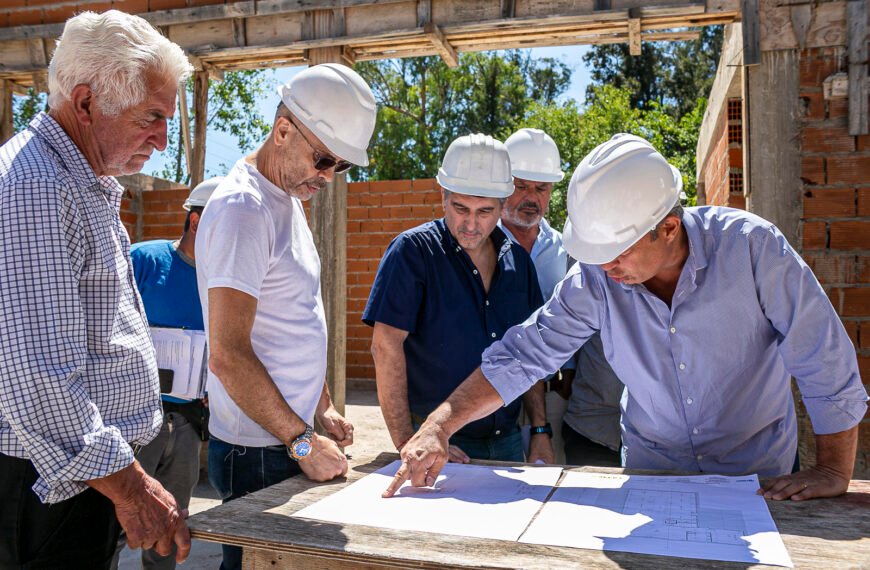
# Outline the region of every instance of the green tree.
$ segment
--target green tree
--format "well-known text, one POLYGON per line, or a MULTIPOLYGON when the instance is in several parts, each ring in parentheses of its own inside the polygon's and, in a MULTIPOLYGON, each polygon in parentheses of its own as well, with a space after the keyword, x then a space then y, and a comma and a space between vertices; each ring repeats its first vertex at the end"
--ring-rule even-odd
POLYGON ((605 85, 628 88, 632 106, 644 109, 652 109, 656 104, 679 118, 692 111, 700 97, 707 97, 715 75, 722 46, 723 26, 709 26, 699 28, 699 38, 695 40, 665 43, 644 42, 640 56, 630 56, 628 44, 609 44, 593 46, 583 59, 589 68, 592 81, 587 90, 587 98, 595 97, 595 88, 605 85))
POLYGON ((47 94, 36 92, 33 88, 29 88, 25 97, 17 97, 13 96, 13 128, 16 133, 26 128, 33 117, 41 111, 47 110, 47 94))
POLYGON ((357 179, 398 179, 431 177, 436 174, 442 156, 450 142, 458 136, 474 132, 493 134, 509 131, 524 117, 530 105, 537 103, 551 103, 566 90, 570 82, 571 69, 564 64, 552 59, 535 60, 526 53, 515 50, 502 53, 461 53, 459 65, 452 69, 447 67, 440 58, 430 57, 357 63, 356 69, 370 84, 380 107, 375 137, 370 148, 370 167, 354 172, 357 179))
MULTIPOLYGON (((209 87, 208 130, 227 133, 233 136, 243 152, 251 151, 271 130, 271 117, 265 118, 258 112, 258 102, 274 87, 273 72, 262 70, 246 70, 225 73, 223 81, 211 81, 209 87)), ((181 123, 177 112, 174 118, 169 121, 166 155, 173 158, 152 175, 188 184, 190 177, 187 169, 181 132, 181 123)), ((193 112, 193 82, 189 81, 186 87, 188 107, 191 111, 191 129, 196 118, 193 112)), ((232 165, 220 164, 221 173, 229 169, 232 165)), ((219 174, 207 172, 206 176, 219 174)))
POLYGON ((589 104, 581 110, 572 99, 563 103, 533 104, 518 127, 540 128, 552 136, 560 151, 565 178, 554 186, 548 219, 555 228, 562 228, 566 217, 566 198, 568 184, 574 169, 593 148, 620 132, 635 134, 649 140, 682 174, 684 187, 690 203, 694 204, 696 192, 695 168, 695 148, 707 100, 701 99, 694 109, 679 119, 675 118, 668 107, 654 103, 647 109, 639 109, 632 105, 632 92, 626 87, 603 86, 595 88, 589 104))

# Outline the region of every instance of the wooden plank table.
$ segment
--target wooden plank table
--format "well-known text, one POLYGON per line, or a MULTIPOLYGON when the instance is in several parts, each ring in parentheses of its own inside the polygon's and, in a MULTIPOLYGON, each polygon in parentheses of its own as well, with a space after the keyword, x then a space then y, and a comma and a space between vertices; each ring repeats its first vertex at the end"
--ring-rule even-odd
MULTIPOLYGON (((244 547, 246 570, 293 568, 297 569, 470 568, 743 568, 764 566, 649 555, 524 544, 515 542, 321 522, 294 518, 289 515, 329 495, 398 458, 395 453, 383 453, 377 457, 353 465, 345 479, 318 485, 300 476, 196 515, 188 521, 193 538, 244 547)), ((800 502, 768 500, 768 505, 796 568, 870 569, 870 481, 853 481, 847 494, 841 497, 800 502)), ((653 474, 657 472, 590 467, 577 469, 591 472, 653 474)))

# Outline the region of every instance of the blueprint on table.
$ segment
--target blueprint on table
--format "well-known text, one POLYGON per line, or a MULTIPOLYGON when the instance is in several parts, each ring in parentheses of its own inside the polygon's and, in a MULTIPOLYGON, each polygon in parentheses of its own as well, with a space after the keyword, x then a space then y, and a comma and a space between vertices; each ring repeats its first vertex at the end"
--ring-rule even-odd
POLYGON ((755 493, 760 486, 756 475, 737 477, 707 476, 672 477, 599 474, 568 471, 559 486, 521 538, 519 542, 538 544, 742 562, 770 564, 791 567, 792 563, 763 498, 755 493))
POLYGON ((380 496, 388 487, 400 464, 396 461, 339 491, 297 512, 292 516, 341 523, 516 541, 535 515, 558 480, 562 471, 561 467, 499 466, 469 465, 449 463, 443 468, 434 486, 414 488, 407 481, 392 498, 385 499, 380 496))

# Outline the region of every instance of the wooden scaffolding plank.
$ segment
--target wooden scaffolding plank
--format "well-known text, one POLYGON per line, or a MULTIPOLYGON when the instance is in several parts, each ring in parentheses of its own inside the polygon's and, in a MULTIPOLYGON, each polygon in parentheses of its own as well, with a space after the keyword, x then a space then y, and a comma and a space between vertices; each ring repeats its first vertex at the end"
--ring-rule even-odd
POLYGON ((847 10, 849 75, 849 134, 855 136, 868 134, 870 119, 868 115, 868 13, 867 0, 849 0, 847 10))

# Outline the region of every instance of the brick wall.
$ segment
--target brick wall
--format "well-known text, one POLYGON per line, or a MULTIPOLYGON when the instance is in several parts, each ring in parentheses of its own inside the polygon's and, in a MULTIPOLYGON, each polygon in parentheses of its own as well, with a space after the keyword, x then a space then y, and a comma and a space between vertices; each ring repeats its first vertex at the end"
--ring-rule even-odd
MULTIPOLYGON (((383 181, 348 184, 347 239, 347 378, 351 386, 373 386, 375 375, 370 349, 372 329, 360 321, 381 257, 392 239, 401 232, 443 215, 440 192, 433 178, 423 180, 383 181)), ((142 239, 173 239, 180 236, 186 214, 181 207, 188 194, 187 188, 142 191, 143 209, 142 239)), ((133 241, 138 217, 132 194, 127 192, 122 202, 121 217, 133 241)))
POLYGON ((716 121, 716 126, 711 143, 712 147, 703 170, 705 195, 704 204, 745 209, 745 198, 743 192, 743 160, 742 137, 742 101, 738 98, 730 98, 716 121))
POLYGON ((151 11, 185 8, 214 4, 230 4, 238 0, 81 0, 77 1, 63 0, 2 0, 3 9, 0 13, 0 27, 12 27, 16 26, 61 23, 78 13, 85 11, 101 12, 112 9, 117 9, 128 13, 135 14, 151 11))
MULTIPOLYGON (((801 253, 827 292, 856 347, 861 375, 867 388, 870 380, 870 136, 850 136, 848 132, 848 100, 844 98, 826 100, 823 91, 823 81, 846 65, 842 50, 836 47, 802 50, 800 64, 800 95, 803 112, 801 131, 801 175, 803 198, 801 253)), ((866 478, 870 473, 870 418, 866 417, 862 423, 855 476, 866 478)))

